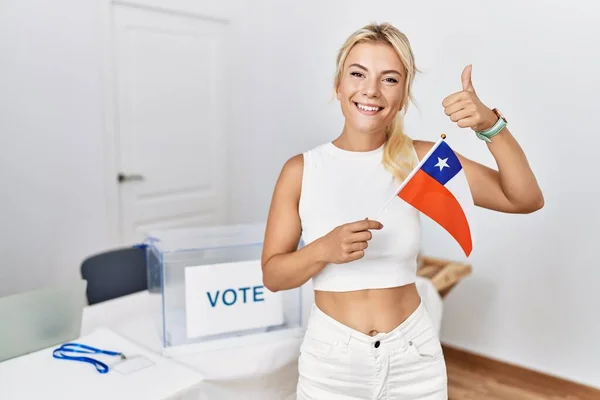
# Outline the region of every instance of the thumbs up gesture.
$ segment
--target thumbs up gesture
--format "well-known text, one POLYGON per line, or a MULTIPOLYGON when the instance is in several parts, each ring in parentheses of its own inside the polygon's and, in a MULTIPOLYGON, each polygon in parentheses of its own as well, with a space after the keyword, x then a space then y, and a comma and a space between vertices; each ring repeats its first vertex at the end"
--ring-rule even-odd
POLYGON ((474 131, 482 131, 490 128, 497 122, 497 116, 492 110, 483 104, 476 94, 471 78, 472 66, 469 65, 464 68, 461 76, 462 86, 462 91, 450 95, 444 99, 442 103, 446 115, 461 128, 470 128, 474 131))

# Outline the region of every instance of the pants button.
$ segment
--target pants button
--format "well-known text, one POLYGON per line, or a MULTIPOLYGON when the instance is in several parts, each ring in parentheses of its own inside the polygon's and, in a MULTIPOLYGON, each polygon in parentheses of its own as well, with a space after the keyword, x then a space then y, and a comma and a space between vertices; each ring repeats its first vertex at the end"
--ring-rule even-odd
POLYGON ((377 341, 374 343, 374 347, 377 348, 380 346, 380 341, 377 341))

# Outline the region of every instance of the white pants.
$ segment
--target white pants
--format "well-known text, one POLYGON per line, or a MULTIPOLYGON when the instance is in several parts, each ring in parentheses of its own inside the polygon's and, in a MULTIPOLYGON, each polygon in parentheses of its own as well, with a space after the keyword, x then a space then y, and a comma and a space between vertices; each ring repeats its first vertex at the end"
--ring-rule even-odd
POLYGON ((369 336, 344 325, 329 316, 313 305, 306 333, 300 349, 299 366, 299 378, 297 388, 297 400, 342 400, 361 399, 448 400, 446 367, 439 339, 422 301, 418 308, 403 322, 391 332, 369 336))

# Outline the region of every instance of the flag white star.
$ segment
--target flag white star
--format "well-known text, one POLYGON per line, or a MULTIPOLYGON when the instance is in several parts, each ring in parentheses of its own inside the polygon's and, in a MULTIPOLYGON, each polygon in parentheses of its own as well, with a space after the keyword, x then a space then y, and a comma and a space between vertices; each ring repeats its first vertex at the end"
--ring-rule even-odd
POLYGON ((442 168, 448 167, 449 169, 449 165, 447 163, 448 158, 442 159, 439 156, 438 158, 438 162, 435 166, 435 167, 439 167, 441 172, 444 169, 442 168))

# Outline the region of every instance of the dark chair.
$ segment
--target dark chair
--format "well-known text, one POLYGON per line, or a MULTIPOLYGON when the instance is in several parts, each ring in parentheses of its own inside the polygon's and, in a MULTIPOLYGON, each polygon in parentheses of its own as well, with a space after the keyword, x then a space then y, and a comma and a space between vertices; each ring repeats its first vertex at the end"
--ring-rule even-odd
POLYGON ((145 290, 147 290, 146 251, 143 246, 136 246, 112 250, 93 255, 84 260, 81 266, 81 275, 83 279, 87 280, 87 300, 90 305, 145 290))

